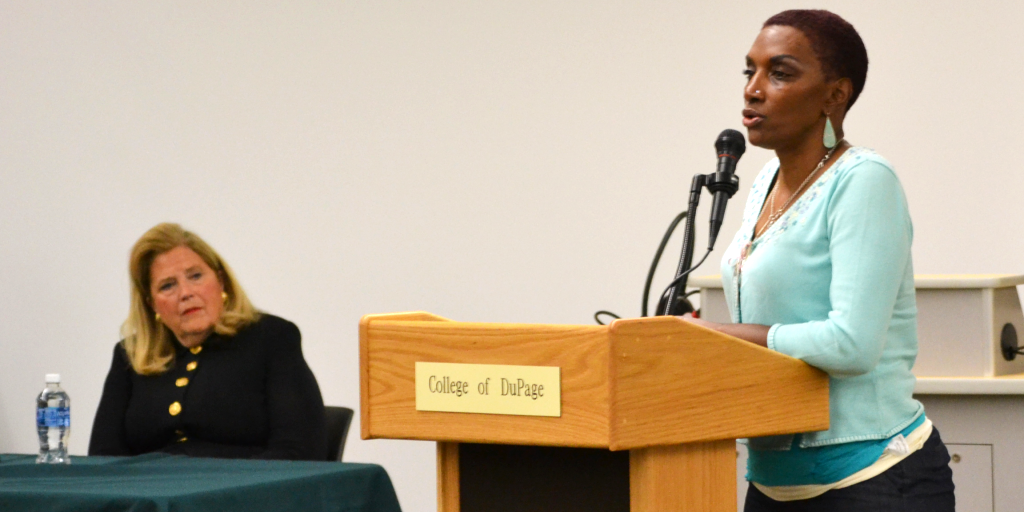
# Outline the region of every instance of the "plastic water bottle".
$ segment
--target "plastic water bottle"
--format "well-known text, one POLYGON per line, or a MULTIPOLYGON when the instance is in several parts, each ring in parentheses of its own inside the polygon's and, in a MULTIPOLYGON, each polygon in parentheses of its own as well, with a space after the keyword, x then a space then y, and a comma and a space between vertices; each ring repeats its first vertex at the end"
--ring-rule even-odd
POLYGON ((71 464, 67 449, 70 432, 70 400, 67 393, 60 386, 60 374, 46 374, 46 388, 42 391, 37 399, 37 427, 40 444, 40 452, 36 463, 63 464, 71 464))

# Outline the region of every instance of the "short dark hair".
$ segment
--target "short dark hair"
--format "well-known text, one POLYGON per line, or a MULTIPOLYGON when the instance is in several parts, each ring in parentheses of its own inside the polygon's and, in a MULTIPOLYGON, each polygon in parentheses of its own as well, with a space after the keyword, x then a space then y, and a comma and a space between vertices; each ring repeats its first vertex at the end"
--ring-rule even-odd
POLYGON ((821 62, 824 73, 832 79, 849 78, 854 89, 847 105, 847 110, 854 104, 864 87, 868 68, 867 52, 861 37, 851 24, 838 15, 826 10, 787 10, 770 17, 762 26, 790 26, 800 31, 808 38, 815 54, 821 62))

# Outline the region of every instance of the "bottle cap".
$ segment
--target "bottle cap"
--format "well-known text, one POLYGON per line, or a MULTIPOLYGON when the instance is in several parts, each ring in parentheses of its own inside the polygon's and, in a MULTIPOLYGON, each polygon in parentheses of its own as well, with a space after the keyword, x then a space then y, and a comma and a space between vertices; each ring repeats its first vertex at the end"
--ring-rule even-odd
POLYGON ((60 374, 59 374, 53 373, 55 374, 46 374, 45 379, 45 380, 47 384, 52 383, 60 383, 61 379, 60 374))

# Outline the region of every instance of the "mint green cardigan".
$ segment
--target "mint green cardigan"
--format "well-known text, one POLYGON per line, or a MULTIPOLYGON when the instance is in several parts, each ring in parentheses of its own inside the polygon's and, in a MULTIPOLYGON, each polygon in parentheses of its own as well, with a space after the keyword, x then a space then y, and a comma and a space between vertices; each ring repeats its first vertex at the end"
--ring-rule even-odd
MULTIPOLYGON (((778 159, 771 160, 755 179, 745 208, 742 226, 724 255, 721 268, 726 299, 734 322, 769 325, 768 347, 824 370, 830 377, 830 430, 802 434, 798 445, 803 448, 889 438, 903 430, 924 413, 923 405, 912 397, 915 379, 911 372, 918 350, 915 291, 911 256, 912 226, 905 195, 890 163, 870 149, 855 147, 848 149, 765 233, 751 244, 739 270, 740 256, 751 240, 755 224, 779 167, 778 159)), ((749 446, 756 450, 789 450, 794 436, 784 435, 750 439, 749 446)))

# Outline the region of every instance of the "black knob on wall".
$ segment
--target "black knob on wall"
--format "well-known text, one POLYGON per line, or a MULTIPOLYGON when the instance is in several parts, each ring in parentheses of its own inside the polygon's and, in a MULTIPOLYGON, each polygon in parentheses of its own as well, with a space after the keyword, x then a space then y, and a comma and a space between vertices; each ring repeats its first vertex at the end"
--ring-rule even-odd
POLYGON ((1001 334, 1001 347, 1003 356, 1006 361, 1013 361, 1017 355, 1021 353, 1021 349, 1019 348, 1016 330, 1011 323, 1006 323, 1003 327, 1001 334))

